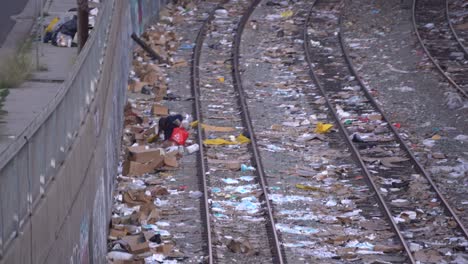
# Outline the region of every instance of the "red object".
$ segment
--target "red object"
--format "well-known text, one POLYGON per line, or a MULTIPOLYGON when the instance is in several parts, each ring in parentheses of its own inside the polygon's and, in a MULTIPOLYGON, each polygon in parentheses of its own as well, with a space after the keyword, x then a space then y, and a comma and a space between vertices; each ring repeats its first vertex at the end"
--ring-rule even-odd
POLYGON ((397 128, 399 128, 397 129, 401 128, 401 124, 399 123, 394 123, 393 125, 397 128))
POLYGON ((369 122, 369 119, 366 117, 358 117, 358 120, 362 122, 367 122, 365 123, 369 122))
POLYGON ((176 129, 175 127, 170 138, 171 141, 173 141, 179 145, 184 145, 189 135, 189 134, 184 128, 178 127, 176 129))

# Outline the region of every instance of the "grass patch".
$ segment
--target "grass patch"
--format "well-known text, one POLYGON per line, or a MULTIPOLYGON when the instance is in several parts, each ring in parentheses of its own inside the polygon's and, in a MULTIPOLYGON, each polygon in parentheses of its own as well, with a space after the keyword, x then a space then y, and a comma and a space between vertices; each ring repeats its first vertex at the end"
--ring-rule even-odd
POLYGON ((6 57, 6 58, 0 67, 0 89, 11 88, 15 88, 22 84, 30 75, 33 68, 31 56, 31 51, 32 41, 27 39, 24 44, 20 45, 12 55, 6 57))

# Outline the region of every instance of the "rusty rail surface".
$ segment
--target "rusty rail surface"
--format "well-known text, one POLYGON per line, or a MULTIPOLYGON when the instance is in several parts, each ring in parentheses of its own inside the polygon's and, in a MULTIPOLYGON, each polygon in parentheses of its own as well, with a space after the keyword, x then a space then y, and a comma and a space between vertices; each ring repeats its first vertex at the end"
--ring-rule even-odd
MULTIPOLYGON (((243 30, 250 16, 261 1, 262 0, 254 0, 251 4, 242 17, 238 25, 232 48, 233 64, 233 69, 232 74, 234 82, 234 87, 238 93, 238 97, 239 105, 242 111, 242 121, 250 136, 251 142, 251 150, 253 154, 253 159, 252 163, 256 166, 259 177, 259 182, 264 194, 267 214, 267 218, 269 221, 270 243, 272 243, 274 252, 272 252, 275 259, 275 263, 284 263, 281 251, 281 248, 273 217, 271 204, 268 198, 268 192, 265 179, 265 175, 254 133, 253 128, 242 85, 239 68, 239 50, 243 30)), ((212 22, 214 18, 214 11, 230 0, 224 0, 219 5, 210 12, 209 16, 204 22, 198 34, 193 52, 191 70, 191 80, 192 92, 195 98, 194 109, 196 120, 202 122, 203 118, 201 113, 200 92, 200 83, 199 68, 201 51, 207 29, 208 24, 212 22)), ((208 249, 208 262, 213 264, 214 258, 213 256, 210 217, 210 212, 208 198, 208 191, 207 184, 208 180, 206 176, 207 160, 203 146, 204 133, 201 124, 197 128, 197 138, 200 145, 199 160, 199 174, 202 182, 204 194, 204 218, 207 235, 208 249)))
MULTIPOLYGON (((335 119, 343 136, 364 173, 370 186, 374 191, 379 201, 380 205, 387 217, 390 223, 392 228, 403 246, 406 253, 411 263, 417 263, 400 229, 394 219, 390 209, 383 197, 379 192, 378 188, 358 150, 345 127, 341 121, 328 96, 326 90, 320 82, 318 77, 314 70, 312 59, 310 39, 307 32, 307 28, 310 23, 314 6, 319 0, 316 0, 312 5, 304 29, 304 47, 306 55, 306 60, 310 68, 309 72, 322 94, 325 100, 327 105, 335 119)), ((431 188, 436 194, 448 214, 454 219, 464 236, 468 238, 468 234, 466 229, 453 209, 436 186, 429 175, 423 167, 417 160, 412 152, 403 140, 394 126, 389 121, 386 115, 379 105, 370 93, 368 89, 359 76, 354 67, 347 50, 341 33, 342 21, 340 16, 339 21, 339 30, 337 36, 347 67, 351 73, 356 79, 359 85, 364 93, 366 98, 378 113, 382 115, 382 120, 388 124, 392 133, 404 152, 408 155, 413 166, 428 182, 431 188)))
POLYGON ((276 256, 276 263, 284 263, 281 249, 281 245, 275 224, 272 207, 270 200, 268 197, 268 190, 265 178, 265 173, 256 139, 248 106, 247 105, 245 94, 240 74, 240 68, 239 63, 241 39, 244 28, 247 23, 250 16, 262 0, 255 0, 241 19, 238 26, 232 50, 233 56, 233 74, 234 86, 238 93, 239 105, 241 106, 244 125, 247 129, 251 140, 251 148, 254 155, 254 163, 256 166, 260 180, 260 184, 265 197, 265 201, 269 220, 270 236, 271 234, 270 241, 274 248, 273 256, 276 256))
MULTIPOLYGON (((461 87, 443 70, 439 64, 431 54, 427 48, 419 32, 417 23, 416 22, 416 5, 418 0, 413 0, 412 11, 412 20, 413 28, 421 46, 426 54, 443 77, 462 95, 466 98, 468 98, 468 92, 466 91, 461 87)), ((448 16, 447 19, 449 19, 448 16)))

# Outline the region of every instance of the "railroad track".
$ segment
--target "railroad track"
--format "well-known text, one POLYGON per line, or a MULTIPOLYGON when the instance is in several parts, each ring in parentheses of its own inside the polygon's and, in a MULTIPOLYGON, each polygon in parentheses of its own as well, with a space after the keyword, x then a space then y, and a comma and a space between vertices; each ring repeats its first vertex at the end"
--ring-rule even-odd
POLYGON ((414 0, 412 10, 413 25, 418 39, 427 55, 439 71, 445 78, 463 97, 468 98, 468 54, 461 40, 456 33, 450 20, 450 16, 448 0, 444 1, 432 0, 414 0))
POLYGON ((340 17, 341 1, 329 1, 317 0, 313 5, 307 21, 308 29, 304 31, 304 46, 308 63, 313 77, 326 99, 326 103, 332 111, 352 151, 358 159, 365 176, 369 179, 393 228, 404 247, 410 263, 414 263, 418 261, 439 263, 455 261, 459 258, 467 257, 466 246, 467 231, 459 219, 423 168, 403 141, 394 125, 390 123, 357 74, 350 60, 340 33, 341 23, 340 17))
POLYGON ((253 132, 248 110, 245 106, 245 99, 239 88, 239 73, 236 69, 238 58, 237 51, 244 24, 259 1, 250 1, 224 1, 212 12, 204 23, 197 37, 192 62, 191 83, 195 101, 194 108, 198 126, 198 140, 201 146, 199 154, 199 173, 203 184, 205 219, 206 226, 208 263, 232 263, 233 258, 239 263, 283 263, 278 239, 272 214, 270 202, 266 197, 267 191, 264 179, 264 172, 253 132), (210 147, 203 144, 204 140, 214 137, 226 137, 234 133, 242 133, 250 136, 250 143, 231 146, 210 147), (255 171, 244 172, 225 168, 238 161, 253 166, 255 171), (236 131, 222 132, 207 131, 202 128, 202 124, 226 127, 234 127, 236 131), (235 187, 241 182, 245 183, 241 186, 235 187), (222 104, 218 103, 222 97, 222 104))
POLYGON ((464 22, 466 23, 468 21, 468 17, 465 10, 468 9, 468 5, 466 1, 454 0, 446 0, 446 15, 449 26, 452 33, 462 49, 467 56, 468 54, 468 30, 467 25, 461 24, 464 22), (456 23, 452 22, 456 20, 456 23))
POLYGON ((256 28, 249 28, 243 37, 241 66, 243 88, 252 117, 255 134, 259 137, 258 142, 262 159, 268 168, 269 197, 272 201, 274 218, 280 235, 284 260, 288 263, 341 263, 349 261, 369 263, 406 263, 403 248, 386 220, 383 212, 378 206, 378 201, 362 177, 362 172, 353 159, 347 145, 339 133, 327 133, 314 139, 310 137, 317 122, 334 123, 330 112, 320 102, 322 97, 308 73, 308 67, 305 63, 302 43, 303 39, 302 35, 311 2, 305 1, 298 1, 285 7, 263 4, 263 9, 252 16, 249 24, 256 28), (283 14, 284 18, 280 18, 277 14, 283 14))

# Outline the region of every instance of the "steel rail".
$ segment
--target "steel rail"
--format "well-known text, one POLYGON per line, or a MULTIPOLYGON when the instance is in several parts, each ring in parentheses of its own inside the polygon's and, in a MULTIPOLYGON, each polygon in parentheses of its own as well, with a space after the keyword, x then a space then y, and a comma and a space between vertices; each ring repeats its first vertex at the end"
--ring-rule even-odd
MULTIPOLYGON (((372 180, 363 160, 360 157, 359 153, 352 142, 343 124, 338 120, 340 120, 336 112, 333 108, 323 86, 319 82, 317 76, 313 70, 309 46, 309 37, 305 28, 304 35, 304 47, 306 51, 306 58, 310 68, 310 72, 322 93, 335 118, 336 118, 341 129, 347 139, 347 141, 353 151, 353 153, 358 159, 362 169, 366 172, 366 176, 370 181, 372 187, 376 192, 381 204, 382 204, 389 219, 392 223, 393 228, 402 242, 410 258, 414 264, 414 259, 411 254, 398 227, 394 221, 392 216, 382 197, 378 192, 375 184, 372 180)), ((389 126, 397 140, 404 150, 410 157, 411 162, 415 165, 415 169, 425 177, 433 191, 437 194, 447 212, 451 215, 464 235, 464 236, 468 238, 468 232, 456 214, 423 167, 417 160, 394 126, 390 125, 389 126)), ((341 16, 339 19, 339 29, 338 36, 343 55, 350 71, 355 77, 362 89, 366 97, 372 105, 381 115, 384 122, 391 124, 385 113, 370 93, 369 90, 358 74, 350 58, 341 33, 342 23, 341 16)), ((310 25, 311 11, 307 19, 306 25, 310 25)))
MULTIPOLYGON (((216 6, 209 14, 208 18, 206 18, 201 27, 196 38, 192 56, 191 73, 191 82, 192 94, 194 97, 194 110, 196 119, 200 122, 202 121, 200 98, 200 86, 199 69, 202 46, 205 38, 205 33, 207 29, 207 25, 213 21, 215 17, 215 11, 219 8, 230 0, 225 0, 216 6)), ((207 166, 206 161, 207 161, 203 147, 203 130, 201 125, 197 125, 197 139, 200 147, 198 155, 199 163, 200 164, 198 173, 202 182, 204 201, 203 205, 205 213, 206 229, 208 253, 208 263, 213 264, 212 235, 210 216, 210 212, 208 198, 208 193, 206 171, 207 166)))
POLYGON ((416 23, 416 17, 415 19, 416 9, 416 4, 418 0, 413 0, 412 11, 412 22, 415 33, 424 51, 438 70, 451 85, 456 88, 458 92, 459 92, 466 98, 468 98, 468 92, 464 91, 451 77, 446 74, 430 53, 424 43, 419 33, 418 27, 416 23))
POLYGON ((451 0, 447 0, 445 1, 446 5, 446 16, 448 24, 453 35, 458 43, 458 44, 464 52, 467 57, 468 55, 468 51, 466 47, 463 44, 460 38, 456 32, 450 19, 449 6, 449 1, 451 0))
MULTIPOLYGON (((389 125, 390 129, 396 137, 397 140, 401 145, 403 149, 410 157, 410 159, 416 167, 417 171, 423 175, 429 183, 432 189, 437 195, 445 208, 451 215, 466 238, 468 238, 468 231, 453 209, 447 201, 434 182, 429 174, 424 168, 421 164, 416 158, 406 143, 393 125, 389 125)), ((345 58, 348 66, 351 72, 355 77, 358 82, 362 88, 367 98, 372 105, 379 111, 381 115, 383 120, 389 124, 391 124, 390 120, 371 94, 370 94, 369 90, 360 77, 356 70, 350 57, 341 34, 341 29, 338 35, 340 40, 340 44, 345 58)), ((340 22, 340 30, 341 28, 341 20, 340 22)))
MULTIPOLYGON (((340 119, 331 102, 325 90, 325 89, 319 81, 318 77, 313 69, 312 57, 310 53, 310 39, 307 32, 308 25, 310 24, 312 15, 313 9, 318 0, 315 0, 312 4, 304 26, 304 48, 306 56, 306 60, 309 67, 309 73, 312 78, 321 92, 329 109, 336 121, 342 134, 351 150, 353 155, 359 164, 359 166, 365 174, 365 179, 375 193, 377 200, 384 212, 386 216, 403 247, 412 264, 416 264, 416 261, 412 255, 411 251, 399 229, 395 221, 389 208, 384 201, 384 199, 378 190, 377 186, 370 176, 370 173, 367 168, 356 147, 351 140, 350 136, 340 119)), ((340 31, 337 35, 340 36, 340 31)))
POLYGON ((249 18, 255 9, 262 0, 254 0, 239 22, 234 40, 232 49, 233 61, 232 74, 234 82, 233 83, 238 94, 239 104, 241 106, 242 114, 242 120, 250 135, 251 144, 251 148, 254 155, 254 165, 256 165, 261 187, 264 194, 267 211, 271 227, 270 231, 273 236, 271 243, 273 244, 276 258, 275 263, 284 263, 283 256, 281 249, 281 245, 279 241, 279 237, 276 230, 275 221, 273 215, 272 206, 268 196, 267 184, 265 178, 265 174, 253 127, 250 115, 240 74, 240 69, 239 62, 242 33, 249 18))

